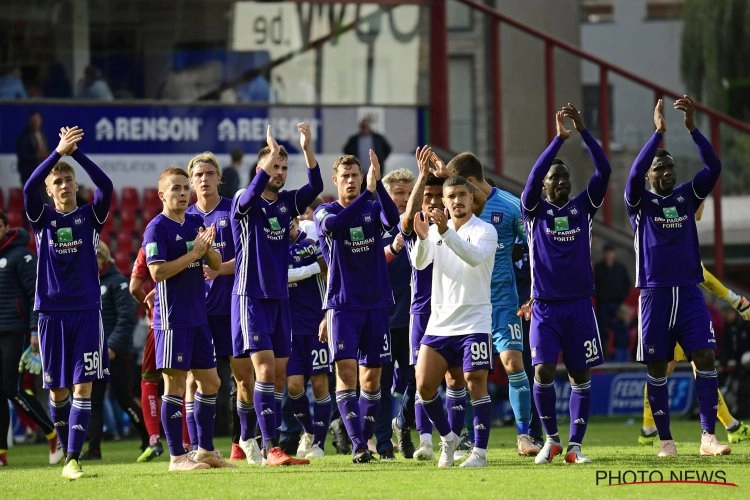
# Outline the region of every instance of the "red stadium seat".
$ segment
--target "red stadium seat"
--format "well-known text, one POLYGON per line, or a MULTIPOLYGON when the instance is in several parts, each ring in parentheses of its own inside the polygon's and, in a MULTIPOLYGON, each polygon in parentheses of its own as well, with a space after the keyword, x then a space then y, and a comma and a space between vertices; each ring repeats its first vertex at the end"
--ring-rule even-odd
POLYGON ((143 206, 144 210, 158 208, 157 213, 161 211, 162 207, 162 202, 158 195, 158 188, 148 187, 143 189, 143 206))
POLYGON ((133 187, 123 187, 121 191, 120 202, 120 208, 125 209, 136 210, 140 208, 140 202, 137 189, 133 187))
POLYGON ((24 221, 25 215, 23 215, 23 212, 16 210, 9 210, 6 214, 8 218, 8 227, 24 227, 24 221))
POLYGON ((115 263, 118 268, 125 276, 129 276, 134 260, 131 252, 126 250, 122 252, 119 248, 115 253, 115 263))
POLYGON ((161 213, 162 209, 161 204, 157 207, 148 207, 144 208, 143 215, 143 228, 145 229, 149 222, 160 213, 161 213))
POLYGON ((9 194, 7 208, 7 212, 16 211, 20 213, 24 213, 24 208, 23 193, 22 188, 18 187, 13 187, 9 189, 9 194))
POLYGON ((119 210, 119 198, 115 189, 112 194, 112 196, 110 208, 110 216, 114 212, 118 210, 119 210))
POLYGON ((124 233, 131 237, 136 233, 140 232, 140 222, 135 209, 123 206, 119 212, 119 219, 120 225, 117 233, 124 233))
POLYGON ((116 234, 116 247, 117 251, 126 251, 132 253, 135 240, 132 233, 131 233, 121 231, 116 234))

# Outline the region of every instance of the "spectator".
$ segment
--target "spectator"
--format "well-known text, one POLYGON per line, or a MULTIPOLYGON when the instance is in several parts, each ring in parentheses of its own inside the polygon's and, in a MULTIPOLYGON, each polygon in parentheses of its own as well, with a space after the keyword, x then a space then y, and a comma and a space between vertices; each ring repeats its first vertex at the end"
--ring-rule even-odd
POLYGON ((219 196, 226 198, 232 199, 235 193, 240 189, 241 181, 239 172, 242 165, 242 160, 245 152, 239 148, 234 148, 230 153, 231 164, 223 168, 221 172, 221 183, 219 186, 219 196))
POLYGON ((605 346, 614 345, 615 352, 613 360, 617 362, 625 362, 630 361, 628 349, 629 337, 626 325, 619 314, 620 307, 630 291, 631 285, 629 274, 625 266, 617 260, 615 247, 608 243, 603 246, 602 258, 594 267, 595 283, 597 303, 596 310, 597 320, 600 331, 606 337, 605 346))
POLYGON ((21 184, 24 185, 33 171, 41 161, 45 159, 49 154, 47 138, 41 128, 43 123, 41 113, 34 111, 29 114, 26 127, 22 131, 17 140, 16 148, 17 158, 17 166, 20 177, 21 184))
POLYGON ((64 67, 60 62, 54 61, 49 66, 47 77, 44 82, 42 88, 43 96, 47 98, 70 98, 73 94, 71 84, 64 67))
POLYGON ((26 99, 28 96, 21 77, 21 69, 17 66, 13 66, 4 76, 0 77, 0 99, 26 99))
POLYGON ((391 151, 391 146, 383 135, 371 131, 371 122, 370 118, 363 118, 360 123, 360 129, 359 133, 350 136, 343 148, 343 154, 356 156, 360 161, 366 163, 369 156, 369 150, 372 149, 375 153, 383 170, 380 174, 384 175, 385 171, 385 162, 391 151))
POLYGON ((85 70, 83 78, 78 83, 77 91, 75 97, 81 99, 109 100, 113 100, 114 98, 109 86, 103 77, 100 69, 92 65, 88 65, 85 70))

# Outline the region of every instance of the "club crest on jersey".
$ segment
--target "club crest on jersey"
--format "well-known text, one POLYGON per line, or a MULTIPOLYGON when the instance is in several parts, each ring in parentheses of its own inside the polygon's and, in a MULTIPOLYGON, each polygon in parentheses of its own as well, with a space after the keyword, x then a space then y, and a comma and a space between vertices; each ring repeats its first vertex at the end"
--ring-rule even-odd
POLYGON ((52 383, 52 377, 50 372, 45 372, 44 375, 44 381, 49 384, 52 383))
POLYGON ((342 340, 338 340, 337 343, 337 350, 340 351, 344 350, 345 346, 344 342, 342 340))
POLYGON ((259 334, 255 333, 253 335, 253 343, 257 344, 259 341, 259 334))
POLYGON ((569 226, 568 217, 555 217, 554 222, 554 230, 557 231, 565 231, 569 230, 569 226))
POLYGON ((578 209, 576 207, 572 207, 569 212, 570 214, 574 216, 578 214, 578 209))
POLYGON ((685 200, 683 196, 679 195, 678 195, 676 199, 677 202, 679 203, 683 203, 685 200))
POLYGON ((220 217, 218 222, 218 226, 222 228, 227 227, 229 224, 228 218, 226 217, 220 217))
POLYGON ((491 215, 491 220, 493 224, 498 224, 502 223, 503 217, 503 213, 501 212, 492 212, 491 215))
POLYGON ((370 213, 367 213, 363 214, 363 219, 366 224, 368 224, 372 222, 372 216, 370 213))
POLYGON ((73 240, 73 236, 72 229, 68 227, 63 228, 59 228, 57 231, 57 243, 68 243, 73 240))
POLYGON ((180 363, 183 361, 183 353, 177 353, 177 362, 180 363))
POLYGON ((279 212, 283 214, 287 213, 288 209, 285 204, 281 204, 278 208, 279 212))
POLYGON ((81 217, 77 217, 75 218, 74 219, 74 224, 78 225, 82 224, 83 221, 81 217))

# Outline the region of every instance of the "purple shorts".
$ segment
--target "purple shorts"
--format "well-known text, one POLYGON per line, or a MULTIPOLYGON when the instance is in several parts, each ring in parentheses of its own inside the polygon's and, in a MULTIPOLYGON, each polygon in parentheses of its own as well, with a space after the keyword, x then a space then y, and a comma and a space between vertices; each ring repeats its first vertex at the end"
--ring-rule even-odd
POLYGON ((232 356, 232 344, 231 315, 208 315, 208 324, 213 340, 213 341, 216 356, 232 356))
POLYGON ((67 387, 96 380, 109 378, 109 359, 99 310, 85 310, 81 311, 39 313, 38 326, 44 387, 53 389, 67 387))
POLYGON ((410 365, 416 365, 421 341, 423 337, 429 320, 430 314, 428 313, 412 313, 410 319, 410 365))
POLYGON ((641 362, 673 360, 675 345, 678 341, 689 361, 691 352, 703 349, 715 349, 717 345, 709 312, 702 293, 697 286, 685 286, 681 287, 658 287, 641 289, 639 300, 639 320, 637 354, 636 360, 641 362))
POLYGON ((307 377, 314 375, 330 373, 330 358, 328 345, 319 341, 317 335, 292 335, 291 354, 287 367, 287 376, 300 375, 307 377))
POLYGON ((384 308, 370 310, 340 310, 328 309, 327 314, 329 348, 333 354, 333 360, 337 361, 345 359, 357 359, 360 366, 379 367, 391 361, 391 342, 389 326, 389 308, 384 308))
POLYGON ((252 353, 267 350, 273 351, 275 358, 289 358, 291 350, 291 326, 287 299, 272 299, 256 298, 238 295, 232 295, 232 313, 240 316, 232 319, 232 331, 233 353, 234 357, 246 357, 252 353))
POLYGON ((535 300, 532 307, 532 315, 530 327, 530 343, 532 362, 534 366, 541 364, 557 364, 558 356, 562 352, 565 365, 569 371, 582 371, 603 364, 602 346, 593 308, 589 297, 567 301, 549 301, 535 300))
POLYGON ((208 369, 217 367, 212 336, 207 324, 195 327, 166 330, 154 329, 154 336, 156 355, 156 369, 176 369, 186 371, 192 369, 208 369))
POLYGON ((427 335, 423 336, 421 344, 432 348, 445 359, 450 367, 462 366, 463 372, 467 372, 492 369, 492 336, 490 332, 486 334, 472 334, 453 336, 439 336, 427 335))

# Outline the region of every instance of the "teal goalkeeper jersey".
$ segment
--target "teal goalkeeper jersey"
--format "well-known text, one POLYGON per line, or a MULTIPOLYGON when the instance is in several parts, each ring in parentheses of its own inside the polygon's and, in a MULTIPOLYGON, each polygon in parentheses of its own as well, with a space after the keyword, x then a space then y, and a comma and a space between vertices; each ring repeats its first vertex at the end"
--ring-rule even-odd
POLYGON ((506 191, 493 187, 480 218, 484 221, 489 223, 496 229, 498 240, 491 282, 491 300, 494 305, 502 304, 514 307, 518 306, 518 297, 512 259, 513 246, 517 242, 522 243, 526 241, 519 199, 506 191))

